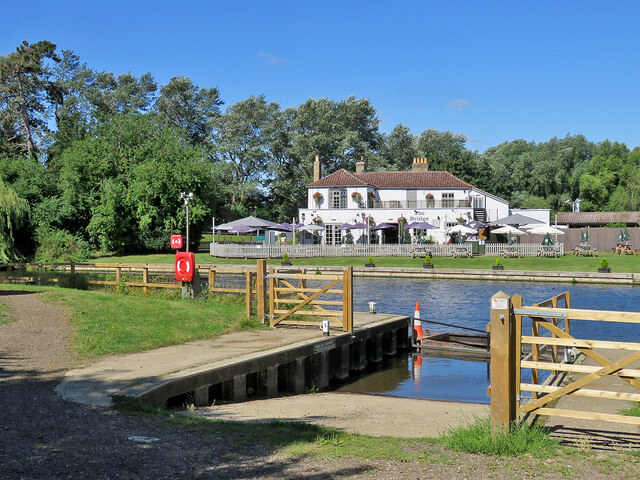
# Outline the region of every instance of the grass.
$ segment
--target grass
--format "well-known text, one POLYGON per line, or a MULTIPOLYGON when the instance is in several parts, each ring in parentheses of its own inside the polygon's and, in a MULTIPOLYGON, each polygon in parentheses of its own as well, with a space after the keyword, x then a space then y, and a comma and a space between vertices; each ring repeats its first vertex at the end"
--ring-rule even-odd
POLYGON ((490 455, 511 456, 527 454, 545 458, 554 453, 558 448, 559 440, 551 438, 543 427, 537 425, 519 424, 514 424, 511 431, 496 432, 492 431, 490 417, 475 417, 470 422, 459 428, 451 430, 444 435, 441 440, 445 446, 454 450, 472 453, 480 453, 490 455))
POLYGON ((5 304, 0 302, 0 325, 8 323, 10 323, 10 319, 7 315, 8 306, 5 304))
POLYGON ((621 410, 620 413, 624 415, 640 417, 640 402, 634 402, 634 404, 628 409, 621 410))
POLYGON ((45 300, 62 303, 72 309, 71 321, 74 326, 74 347, 79 357, 91 357, 100 355, 130 353, 183 343, 196 339, 208 338, 233 331, 267 328, 257 322, 245 318, 244 296, 217 295, 209 301, 173 298, 147 297, 140 295, 120 295, 105 291, 86 291, 63 288, 3 285, 2 289, 21 289, 41 292, 45 300))
MULTIPOLYGON (((621 256, 611 253, 602 253, 595 257, 579 257, 569 254, 556 258, 549 258, 529 257, 500 259, 506 270, 560 271, 579 272, 597 272, 602 258, 606 258, 613 272, 627 273, 640 272, 640 255, 621 256)), ((490 269, 495 263, 496 256, 477 256, 469 258, 433 257, 432 262, 435 268, 490 269)), ((367 257, 329 257, 327 258, 292 258, 294 265, 303 266, 364 266, 367 257)), ((113 256, 96 259, 96 262, 113 263, 156 263, 173 264, 175 254, 153 254, 145 255, 113 256)), ((405 267, 422 268, 423 258, 397 257, 373 257, 376 267, 405 267)), ((255 264, 255 259, 229 259, 213 257, 207 253, 195 253, 195 259, 197 264, 255 264)), ((280 266, 281 258, 267 260, 267 265, 280 266)))

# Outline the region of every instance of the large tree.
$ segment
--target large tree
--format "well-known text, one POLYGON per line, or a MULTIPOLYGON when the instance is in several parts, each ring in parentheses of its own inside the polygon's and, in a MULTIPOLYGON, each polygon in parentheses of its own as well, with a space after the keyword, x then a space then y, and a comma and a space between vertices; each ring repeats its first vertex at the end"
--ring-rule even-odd
POLYGON ((0 262, 5 262, 14 261, 20 256, 15 247, 14 236, 14 231, 20 224, 26 220, 29 209, 27 201, 17 195, 13 189, 5 185, 0 178, 0 262))
POLYGON ((50 70, 46 63, 47 58, 55 62, 60 60, 55 51, 56 46, 52 43, 47 41, 42 41, 31 44, 24 41, 16 50, 5 57, 0 57, 0 123, 1 133, 5 138, 0 139, 5 145, 14 143, 16 138, 21 138, 22 150, 32 156, 36 156, 39 145, 49 133, 47 122, 47 115, 51 99, 58 95, 55 83, 50 80, 50 70))

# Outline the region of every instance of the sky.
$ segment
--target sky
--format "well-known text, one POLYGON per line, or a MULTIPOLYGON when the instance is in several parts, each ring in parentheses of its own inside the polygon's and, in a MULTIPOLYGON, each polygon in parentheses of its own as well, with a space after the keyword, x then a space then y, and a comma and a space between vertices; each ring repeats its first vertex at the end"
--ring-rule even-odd
POLYGON ((640 53, 637 31, 640 2, 628 0, 501 1, 455 0, 421 1, 275 1, 119 1, 104 2, 32 0, 27 13, 20 2, 0 0, 5 20, 0 31, 0 55, 7 55, 23 41, 51 40, 60 49, 73 50, 91 69, 115 73, 151 74, 160 85, 174 76, 189 76, 200 88, 218 87, 226 106, 261 93, 284 108, 298 105, 310 98, 329 98, 339 101, 352 96, 369 99, 377 111, 381 132, 389 133, 400 122, 417 135, 428 128, 465 134, 468 148, 481 152, 492 146, 519 138, 540 143, 555 137, 582 134, 595 143, 607 139, 626 143, 631 149, 640 145, 640 81, 640 53))

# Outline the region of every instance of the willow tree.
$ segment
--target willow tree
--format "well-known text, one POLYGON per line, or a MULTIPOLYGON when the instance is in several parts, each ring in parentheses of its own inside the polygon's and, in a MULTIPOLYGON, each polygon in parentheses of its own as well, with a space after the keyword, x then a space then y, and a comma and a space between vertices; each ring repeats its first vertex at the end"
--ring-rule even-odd
POLYGON ((0 178, 0 262, 7 262, 17 260, 18 254, 15 249, 13 231, 26 219, 29 209, 28 202, 17 195, 13 189, 5 185, 0 178))

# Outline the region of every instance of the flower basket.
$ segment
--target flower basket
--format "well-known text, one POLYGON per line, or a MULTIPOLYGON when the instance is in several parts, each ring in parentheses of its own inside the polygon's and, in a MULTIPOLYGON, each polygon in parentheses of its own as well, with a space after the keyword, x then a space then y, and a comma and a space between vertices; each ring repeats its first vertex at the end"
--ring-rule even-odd
POLYGON ((360 205, 362 201, 362 195, 358 192, 353 192, 351 196, 351 197, 354 201, 360 205))
POLYGON ((323 222, 321 217, 319 216, 317 216, 312 219, 312 220, 314 224, 319 225, 323 222))

